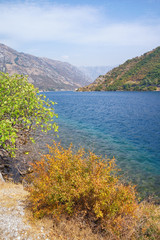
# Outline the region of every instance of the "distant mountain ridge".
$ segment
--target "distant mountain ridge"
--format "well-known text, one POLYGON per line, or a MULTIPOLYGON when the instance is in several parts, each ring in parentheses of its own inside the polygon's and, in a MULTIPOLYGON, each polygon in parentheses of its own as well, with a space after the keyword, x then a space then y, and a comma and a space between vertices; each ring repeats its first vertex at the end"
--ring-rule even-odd
POLYGON ((41 90, 74 90, 78 88, 86 85, 90 83, 89 78, 85 76, 85 74, 76 67, 66 62, 63 62, 50 59, 37 57, 32 55, 19 52, 3 44, 0 44, 0 71, 7 72, 11 74, 17 73, 20 74, 28 75, 28 81, 32 83, 41 90))
POLYGON ((157 48, 138 57, 128 60, 123 64, 115 68, 104 75, 99 76, 93 83, 85 87, 78 89, 78 91, 115 91, 119 90, 120 91, 135 91, 160 90, 160 47, 157 47, 157 48))
POLYGON ((99 75, 105 74, 112 69, 114 68, 111 66, 82 66, 78 68, 80 69, 80 70, 84 72, 87 76, 89 76, 92 81, 93 82, 98 76, 99 78, 99 75))

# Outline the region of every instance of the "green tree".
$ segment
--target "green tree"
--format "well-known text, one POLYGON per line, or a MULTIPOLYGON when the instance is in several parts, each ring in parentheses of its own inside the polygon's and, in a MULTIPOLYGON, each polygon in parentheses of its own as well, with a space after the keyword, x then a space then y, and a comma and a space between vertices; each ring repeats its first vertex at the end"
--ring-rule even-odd
MULTIPOLYGON (((58 116, 54 112, 53 106, 55 103, 51 101, 45 99, 46 97, 40 94, 38 90, 32 84, 28 83, 27 78, 22 75, 15 74, 11 76, 7 73, 0 73, 0 147, 8 151, 11 155, 15 154, 17 140, 21 138, 26 139, 26 140, 30 138, 30 133, 39 127, 42 131, 46 132, 49 130, 54 129, 55 132, 58 131, 58 127, 55 122, 53 118, 58 116)), ((30 139, 33 141, 35 139, 30 139)))

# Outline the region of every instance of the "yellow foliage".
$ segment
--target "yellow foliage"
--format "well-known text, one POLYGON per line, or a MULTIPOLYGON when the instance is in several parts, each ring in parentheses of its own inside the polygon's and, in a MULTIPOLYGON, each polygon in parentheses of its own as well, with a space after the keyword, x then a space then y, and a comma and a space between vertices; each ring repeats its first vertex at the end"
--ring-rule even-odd
POLYGON ((115 159, 103 159, 90 152, 87 154, 83 149, 79 149, 76 153, 72 151, 72 144, 68 149, 64 149, 61 145, 54 142, 53 146, 48 146, 49 153, 43 156, 41 160, 34 163, 33 168, 34 171, 31 177, 32 184, 29 188, 30 194, 29 200, 30 199, 33 211, 36 217, 41 217, 44 215, 61 216, 59 215, 64 214, 71 216, 81 214, 95 223, 98 222, 102 229, 109 232, 118 237, 122 236, 122 233, 131 231, 134 226, 134 222, 136 222, 136 211, 138 207, 135 190, 131 185, 122 184, 117 176, 117 171, 115 161, 115 159))

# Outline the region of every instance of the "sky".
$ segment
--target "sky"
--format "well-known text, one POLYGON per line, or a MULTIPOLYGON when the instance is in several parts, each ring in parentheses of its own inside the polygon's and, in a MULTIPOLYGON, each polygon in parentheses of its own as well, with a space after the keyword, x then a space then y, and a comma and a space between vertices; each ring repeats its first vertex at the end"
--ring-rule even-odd
POLYGON ((31 0, 0 0, 0 42, 18 51, 41 57, 45 57, 70 63, 76 66, 116 66, 134 57, 139 56, 159 46, 160 46, 160 0, 70 0, 31 0))

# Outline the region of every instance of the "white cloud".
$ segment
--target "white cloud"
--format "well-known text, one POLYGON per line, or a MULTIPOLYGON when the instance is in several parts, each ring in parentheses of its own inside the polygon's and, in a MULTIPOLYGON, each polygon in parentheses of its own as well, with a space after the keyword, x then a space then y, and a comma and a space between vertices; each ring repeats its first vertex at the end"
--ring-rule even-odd
POLYGON ((24 42, 31 41, 58 41, 82 44, 116 44, 121 45, 128 44, 126 45, 143 44, 153 42, 157 43, 160 39, 160 20, 158 25, 147 25, 143 22, 138 23, 134 22, 127 23, 121 22, 112 24, 109 20, 108 22, 101 9, 96 9, 92 7, 86 6, 73 7, 52 5, 42 8, 40 6, 23 4, 14 5, 0 4, 1 13, 0 16, 0 35, 4 36, 8 39, 13 39, 24 42))
POLYGON ((141 19, 134 19, 129 21, 113 20, 106 15, 104 9, 87 6, 74 6, 46 4, 39 5, 28 3, 16 3, 14 4, 0 3, 0 42, 3 43, 20 51, 28 52, 37 56, 43 56, 64 61, 69 61, 73 64, 81 65, 86 64, 93 65, 116 64, 124 59, 130 58, 145 52, 150 50, 158 46, 160 42, 160 19, 151 18, 149 19, 142 15, 141 19))
POLYGON ((158 25, 152 26, 150 25, 146 26, 145 24, 131 23, 119 23, 115 24, 111 24, 106 26, 102 28, 96 29, 94 34, 92 35, 88 35, 84 41, 100 43, 108 45, 115 45, 121 46, 131 45, 129 46, 136 45, 141 45, 150 44, 152 43, 159 44, 160 40, 160 24, 158 25))
POLYGON ((48 41, 57 40, 68 40, 70 41, 83 34, 83 29, 91 24, 93 24, 95 20, 94 17, 97 13, 97 9, 86 7, 77 7, 73 8, 73 7, 58 6, 54 6, 46 8, 40 8, 39 6, 21 5, 23 4, 15 5, 10 6, 1 4, 0 7, 1 11, 0 20, 0 33, 8 36, 17 38, 22 40, 31 41, 37 40, 41 41, 50 40, 48 41))

